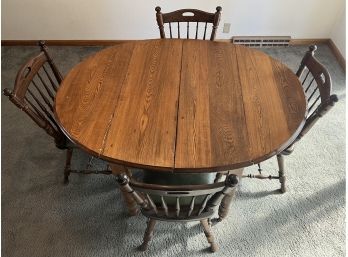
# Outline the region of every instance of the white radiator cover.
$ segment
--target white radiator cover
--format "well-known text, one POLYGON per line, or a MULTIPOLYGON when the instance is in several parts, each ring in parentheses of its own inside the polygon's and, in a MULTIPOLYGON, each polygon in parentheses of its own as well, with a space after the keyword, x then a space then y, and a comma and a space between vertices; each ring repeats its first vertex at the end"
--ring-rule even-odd
POLYGON ((250 47, 254 47, 258 48, 265 47, 274 47, 289 46, 289 41, 290 43, 291 37, 289 36, 235 36, 233 37, 232 38, 232 43, 236 44, 243 45, 250 47))

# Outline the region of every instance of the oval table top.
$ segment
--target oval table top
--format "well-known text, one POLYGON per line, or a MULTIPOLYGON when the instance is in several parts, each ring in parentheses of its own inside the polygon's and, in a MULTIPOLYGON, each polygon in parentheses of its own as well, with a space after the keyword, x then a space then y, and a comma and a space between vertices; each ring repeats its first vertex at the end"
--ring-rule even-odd
POLYGON ((160 39, 130 42, 107 48, 87 58, 72 69, 61 84, 55 99, 55 115, 62 129, 71 140, 89 152, 110 162, 130 166, 176 172, 210 172, 245 167, 264 160, 284 150, 297 136, 304 124, 307 106, 304 93, 300 82, 294 73, 282 63, 259 51, 230 43, 195 40, 179 40, 160 39))

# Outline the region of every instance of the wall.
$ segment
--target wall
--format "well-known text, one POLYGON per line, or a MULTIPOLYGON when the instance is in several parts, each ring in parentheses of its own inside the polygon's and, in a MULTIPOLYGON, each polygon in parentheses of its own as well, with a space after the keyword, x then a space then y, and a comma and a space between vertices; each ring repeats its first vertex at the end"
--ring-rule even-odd
POLYGON ((64 39, 68 40, 79 39, 83 40, 104 39, 134 39, 157 38, 159 34, 156 25, 154 8, 159 4, 164 12, 186 7, 197 8, 209 11, 214 11, 217 5, 222 6, 223 10, 221 24, 216 38, 224 39, 230 38, 234 35, 289 35, 295 38, 328 38, 335 23, 337 14, 344 4, 344 0, 230 0, 217 1, 209 0, 166 1, 162 0, 132 0, 28 0, 2 0, 2 40, 64 39), (222 24, 225 22, 231 23, 231 32, 227 34, 222 34, 222 24))
POLYGON ((345 59, 346 57, 346 12, 345 8, 342 8, 342 9, 337 16, 337 20, 333 27, 330 37, 337 47, 345 59))

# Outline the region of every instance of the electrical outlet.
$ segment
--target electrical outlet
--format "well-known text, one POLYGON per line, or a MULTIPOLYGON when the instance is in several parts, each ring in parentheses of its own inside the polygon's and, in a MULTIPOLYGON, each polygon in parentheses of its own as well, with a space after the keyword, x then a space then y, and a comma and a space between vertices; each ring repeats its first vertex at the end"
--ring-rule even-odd
POLYGON ((223 33, 229 33, 230 31, 231 24, 229 23, 224 23, 223 29, 223 33))

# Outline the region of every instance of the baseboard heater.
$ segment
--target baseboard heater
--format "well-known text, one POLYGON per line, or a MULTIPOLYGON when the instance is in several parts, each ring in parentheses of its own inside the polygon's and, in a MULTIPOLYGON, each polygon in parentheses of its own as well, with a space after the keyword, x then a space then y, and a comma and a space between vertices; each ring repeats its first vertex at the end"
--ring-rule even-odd
POLYGON ((289 45, 291 38, 290 36, 235 36, 233 37, 232 38, 232 43, 241 45, 245 45, 245 46, 258 48, 265 47, 276 47, 289 46, 289 45))

